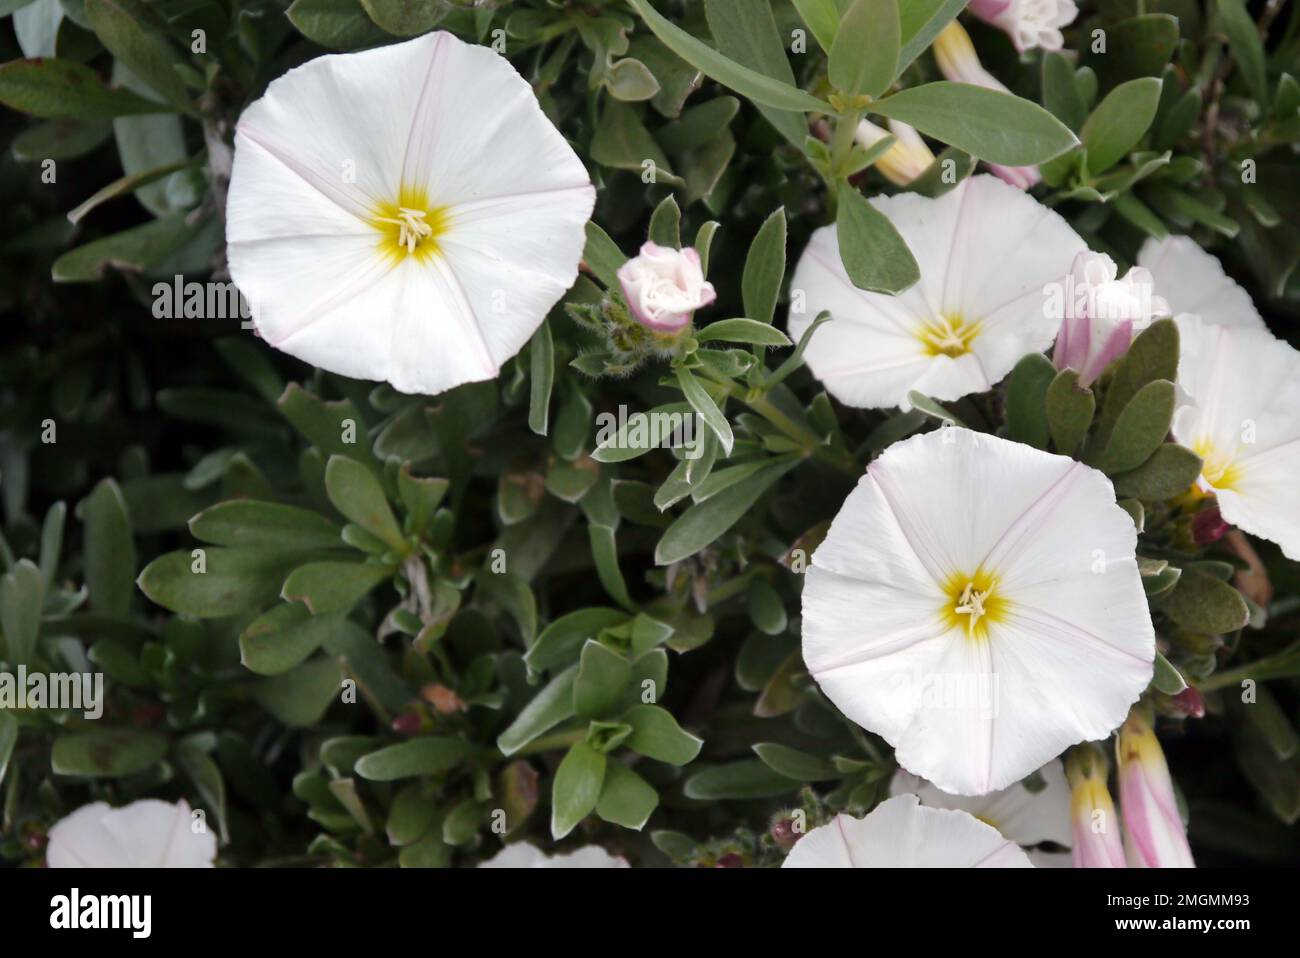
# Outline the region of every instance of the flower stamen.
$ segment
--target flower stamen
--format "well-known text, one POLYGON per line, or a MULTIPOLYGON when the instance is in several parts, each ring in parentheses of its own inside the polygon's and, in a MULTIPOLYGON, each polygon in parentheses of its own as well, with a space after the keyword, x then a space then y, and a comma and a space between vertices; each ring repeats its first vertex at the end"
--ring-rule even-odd
POLYGON ((404 207, 398 207, 398 217, 377 217, 377 221, 399 225, 398 244, 406 249, 408 253, 413 253, 417 245, 424 239, 434 234, 433 228, 426 221, 428 211, 404 207))
POLYGON ((970 352, 970 345, 979 331, 979 323, 969 324, 959 317, 950 317, 940 314, 922 327, 918 334, 929 355, 945 355, 955 358, 970 352))

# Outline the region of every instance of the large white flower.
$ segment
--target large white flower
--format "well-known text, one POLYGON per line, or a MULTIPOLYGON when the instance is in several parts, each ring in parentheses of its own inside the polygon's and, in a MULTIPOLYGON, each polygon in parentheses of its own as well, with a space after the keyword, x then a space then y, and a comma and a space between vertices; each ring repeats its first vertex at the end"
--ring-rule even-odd
POLYGON ((1070 791, 1062 764, 1059 760, 1053 760, 1039 770, 1042 788, 1032 792, 1023 781, 1004 789, 979 796, 952 795, 903 769, 897 772, 890 783, 891 795, 915 794, 926 807, 961 810, 994 827, 1006 838, 1024 846, 1030 846, 1049 841, 1068 848, 1072 843, 1070 819, 1070 791))
POLYGON ((931 808, 920 805, 916 795, 906 794, 887 799, 861 820, 840 813, 829 824, 812 829, 794 845, 782 867, 800 868, 997 867, 1033 867, 1023 851, 993 828, 963 811, 931 808))
POLYGON ((896 298, 855 288, 842 265, 835 226, 818 229, 797 264, 791 284, 793 302, 803 300, 801 311, 792 310, 788 324, 796 341, 820 311, 829 310, 834 320, 818 329, 806 349, 806 362, 832 395, 849 406, 879 408, 906 405, 910 389, 945 401, 990 389, 1027 353, 1045 351, 1055 337, 1061 319, 1045 311, 1044 285, 1062 281, 1084 244, 1060 215, 990 175, 970 177, 936 200, 909 193, 869 201, 893 223, 915 256, 920 269, 920 281, 896 298))
POLYGON ((1102 739, 1121 722, 1152 676, 1154 633, 1135 558, 1136 534, 1130 516, 1116 505, 1112 484, 1101 472, 1073 460, 1000 438, 953 427, 910 438, 883 452, 852 491, 813 557, 803 594, 803 659, 820 688, 845 715, 893 744, 899 764, 949 793, 975 795, 1006 788, 1079 741, 1102 739))
POLYGON ((612 855, 599 846, 586 846, 569 853, 560 853, 549 855, 530 843, 520 842, 506 846, 492 858, 478 864, 479 868, 629 868, 626 859, 612 855))
POLYGON ((50 868, 212 868, 216 853, 216 836, 206 826, 196 831, 190 806, 183 800, 175 805, 152 799, 144 799, 116 809, 100 801, 81 807, 55 824, 48 834, 47 862, 50 868))
POLYGON ((1218 259, 1206 251, 1190 237, 1171 235, 1162 240, 1149 238, 1140 249, 1137 262, 1151 273, 1155 289, 1168 304, 1174 314, 1193 313, 1199 315, 1209 324, 1260 329, 1266 328, 1248 293, 1227 275, 1218 259))
POLYGON ((1213 325, 1196 316, 1177 316, 1181 346, 1177 383, 1189 398, 1175 413, 1172 432, 1177 440, 1204 458, 1199 489, 1215 495, 1223 518, 1245 531, 1277 543, 1288 558, 1300 559, 1300 353, 1262 329, 1213 325))
POLYGON ((239 120, 226 226, 231 277, 249 302, 257 329, 271 345, 327 370, 362 379, 387 380, 400 391, 434 394, 460 384, 492 378, 523 345, 576 277, 595 192, 582 162, 543 114, 529 84, 498 54, 443 32, 360 53, 322 56, 277 78, 239 120))

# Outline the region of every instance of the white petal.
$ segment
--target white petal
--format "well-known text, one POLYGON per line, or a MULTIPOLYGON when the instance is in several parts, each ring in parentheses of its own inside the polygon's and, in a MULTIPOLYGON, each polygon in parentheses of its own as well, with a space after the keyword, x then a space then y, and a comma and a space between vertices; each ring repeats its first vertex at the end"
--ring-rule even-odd
POLYGON ((990 826, 961 811, 921 807, 915 795, 901 795, 884 801, 862 820, 839 814, 829 824, 813 829, 796 843, 782 866, 794 868, 949 867, 1033 867, 1024 853, 990 826))
POLYGON ((548 855, 530 843, 518 842, 507 846, 490 859, 479 863, 478 868, 628 868, 629 864, 625 859, 612 855, 599 846, 587 846, 568 853, 548 855))
POLYGON ((1181 336, 1179 384, 1187 398, 1174 415, 1173 432, 1176 439, 1206 457, 1203 481, 1216 495, 1223 517, 1247 532, 1278 543, 1289 558, 1300 559, 1300 496, 1296 492, 1296 476, 1300 474, 1300 353, 1265 331, 1210 325, 1194 315, 1177 318, 1181 336), (1220 478, 1215 474, 1224 462, 1230 470, 1220 478))
POLYGON ((934 431, 894 445, 875 462, 841 509, 813 560, 803 594, 803 648, 809 672, 842 713, 894 744, 900 764, 951 794, 981 794, 1014 784, 1076 742, 1102 737, 1119 724, 1152 675, 1154 635, 1134 556, 1135 532, 1105 476, 1079 463, 999 438, 954 428, 934 431), (973 639, 953 621, 951 589, 981 570, 994 576, 993 596, 1006 604, 987 623, 987 638, 973 639))
POLYGON ((50 867, 90 867, 97 868, 130 867, 174 868, 211 867, 216 855, 216 835, 208 830, 195 834, 191 827, 191 810, 184 800, 175 805, 148 798, 114 810, 102 802, 84 806, 54 825, 50 830, 47 860, 50 867))
POLYGON ((810 368, 834 396, 849 405, 864 407, 905 406, 909 390, 916 389, 935 398, 952 399, 991 388, 1026 354, 1047 348, 1056 333, 1060 319, 1046 314, 1043 286, 1063 279, 1084 244, 1059 215, 993 176, 975 176, 935 200, 911 194, 872 198, 871 203, 889 218, 909 246, 920 268, 920 282, 895 298, 854 288, 842 265, 834 226, 818 229, 798 263, 791 284, 792 292, 803 294, 789 318, 790 333, 796 340, 821 311, 829 310, 835 320, 818 329, 805 353, 810 368), (967 353, 956 357, 931 354, 920 337, 922 329, 942 316, 980 325, 967 353))
POLYGON ((1232 327, 1265 329, 1265 325, 1248 294, 1226 274, 1219 260, 1188 236, 1171 235, 1162 240, 1151 238, 1145 241, 1138 255, 1138 265, 1149 269, 1154 280, 1155 292, 1166 300, 1174 313, 1192 313, 1200 315, 1207 323, 1232 327))

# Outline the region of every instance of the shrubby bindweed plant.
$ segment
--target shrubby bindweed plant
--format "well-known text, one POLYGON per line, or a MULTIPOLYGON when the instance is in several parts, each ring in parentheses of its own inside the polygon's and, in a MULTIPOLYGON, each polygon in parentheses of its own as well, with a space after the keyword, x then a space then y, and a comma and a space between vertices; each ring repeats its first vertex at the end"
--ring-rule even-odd
POLYGON ((902 0, 626 0, 404 3, 393 0, 236 0, 228 9, 162 0, 3 3, 0 310, 0 674, 104 676, 93 711, 24 699, 0 707, 0 858, 13 865, 614 867, 1153 866, 1288 861, 1300 803, 1295 714, 1300 683, 1300 375, 1294 146, 1300 141, 1300 18, 1281 4, 902 0))

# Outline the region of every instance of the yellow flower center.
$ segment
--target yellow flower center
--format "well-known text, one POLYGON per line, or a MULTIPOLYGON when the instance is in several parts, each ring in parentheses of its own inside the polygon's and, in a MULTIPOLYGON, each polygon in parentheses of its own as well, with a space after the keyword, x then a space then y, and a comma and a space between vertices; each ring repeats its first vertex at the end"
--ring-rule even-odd
POLYGON ((944 355, 955 358, 970 352, 970 345, 978 333, 980 327, 978 322, 968 324, 961 316, 948 316, 941 314, 921 327, 918 336, 928 354, 933 356, 944 355))
POLYGON ((432 206, 424 192, 403 188, 399 197, 394 201, 379 204, 372 215, 370 224, 381 234, 380 249, 385 255, 398 259, 410 256, 423 260, 440 253, 438 239, 447 232, 448 222, 446 207, 432 206))
POLYGON ((958 573, 950 577, 943 589, 947 597, 941 608, 941 615, 948 628, 960 627, 965 630, 968 638, 974 640, 985 640, 989 623, 1002 621, 1006 616, 1009 606, 1007 600, 997 592, 997 579, 991 574, 981 569, 970 575, 958 573))
POLYGON ((1231 490, 1241 478, 1241 467, 1235 463, 1235 455, 1215 447, 1209 439, 1203 437, 1193 443, 1193 451, 1203 459, 1202 476, 1207 484, 1217 490, 1231 490))

